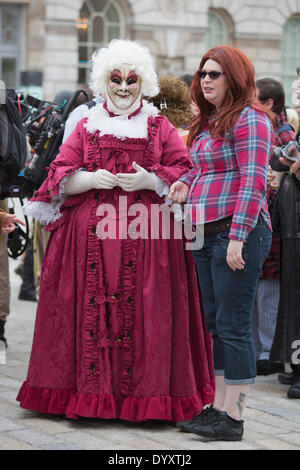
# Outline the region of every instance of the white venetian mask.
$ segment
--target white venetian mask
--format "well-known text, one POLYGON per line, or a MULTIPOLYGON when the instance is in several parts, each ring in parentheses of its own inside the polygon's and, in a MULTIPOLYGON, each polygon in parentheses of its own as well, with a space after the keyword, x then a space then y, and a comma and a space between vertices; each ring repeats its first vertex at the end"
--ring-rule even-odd
POLYGON ((122 66, 111 71, 107 79, 107 84, 106 89, 108 109, 116 114, 130 114, 137 110, 140 105, 141 95, 141 77, 137 75, 133 67, 127 64, 123 64, 122 66))

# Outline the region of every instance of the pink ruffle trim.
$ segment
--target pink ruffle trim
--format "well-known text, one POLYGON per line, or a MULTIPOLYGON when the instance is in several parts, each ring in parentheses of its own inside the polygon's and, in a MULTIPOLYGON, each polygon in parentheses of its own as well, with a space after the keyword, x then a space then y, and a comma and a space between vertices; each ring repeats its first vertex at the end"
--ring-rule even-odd
POLYGON ((77 420, 80 416, 84 417, 108 419, 121 419, 136 422, 151 420, 160 420, 177 422, 191 419, 194 412, 203 408, 203 406, 213 401, 214 393, 213 388, 208 386, 204 393, 204 398, 202 399, 199 394, 187 397, 154 396, 145 398, 129 397, 118 397, 111 395, 102 395, 78 393, 74 390, 56 389, 48 389, 33 387, 26 382, 24 382, 17 397, 21 407, 47 414, 64 414, 68 418, 77 420))

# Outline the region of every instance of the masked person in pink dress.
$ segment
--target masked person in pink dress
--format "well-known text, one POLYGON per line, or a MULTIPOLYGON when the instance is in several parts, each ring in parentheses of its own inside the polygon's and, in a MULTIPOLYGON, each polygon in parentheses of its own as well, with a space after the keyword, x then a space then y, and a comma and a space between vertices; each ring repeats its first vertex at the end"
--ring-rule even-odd
POLYGON ((214 392, 211 339, 206 329, 200 306, 196 273, 191 251, 185 251, 184 239, 176 238, 172 230, 169 237, 164 237, 162 226, 153 237, 151 230, 158 225, 152 215, 152 207, 167 207, 169 187, 192 167, 185 147, 173 126, 153 105, 142 99, 142 95, 151 97, 160 92, 151 56, 146 49, 131 41, 115 40, 94 55, 90 85, 95 95, 105 95, 105 102, 92 107, 60 149, 60 153, 50 167, 48 178, 27 204, 26 213, 38 218, 51 233, 43 264, 40 295, 28 375, 18 395, 21 407, 45 413, 64 414, 70 418, 86 417, 115 418, 136 421, 152 419, 174 421, 192 418, 194 412, 213 400, 214 392), (139 219, 141 226, 136 225, 137 209, 148 217, 139 219))

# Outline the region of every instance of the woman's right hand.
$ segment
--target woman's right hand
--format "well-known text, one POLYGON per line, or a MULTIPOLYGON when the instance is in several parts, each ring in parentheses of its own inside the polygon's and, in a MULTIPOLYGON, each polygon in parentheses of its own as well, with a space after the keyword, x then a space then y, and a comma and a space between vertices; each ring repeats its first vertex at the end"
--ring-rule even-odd
POLYGON ((186 202, 189 191, 189 186, 185 183, 181 181, 176 181, 171 187, 169 193, 167 197, 174 202, 181 203, 182 203, 186 202))
POLYGON ((281 163, 290 167, 291 167, 291 171, 295 174, 298 179, 300 179, 300 154, 297 150, 295 146, 291 146, 288 152, 289 155, 297 158, 297 161, 294 163, 282 157, 279 159, 281 163))
POLYGON ((98 189, 112 189, 116 186, 118 185, 118 181, 116 175, 115 175, 108 171, 103 169, 100 169, 93 173, 92 174, 92 182, 93 188, 98 189))
POLYGON ((113 174, 103 169, 100 169, 94 172, 91 172, 83 170, 77 172, 67 177, 64 186, 64 191, 66 195, 80 194, 84 192, 88 191, 92 189, 111 189, 118 185, 117 177, 113 174))

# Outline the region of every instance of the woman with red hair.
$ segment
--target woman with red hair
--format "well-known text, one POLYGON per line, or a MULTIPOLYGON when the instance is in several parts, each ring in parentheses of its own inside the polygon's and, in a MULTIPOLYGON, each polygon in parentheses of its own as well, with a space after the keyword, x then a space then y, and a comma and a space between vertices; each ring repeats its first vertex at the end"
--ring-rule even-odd
POLYGON ((272 231, 266 198, 268 162, 273 139, 272 116, 255 98, 255 83, 253 66, 247 57, 238 49, 228 46, 218 46, 208 51, 202 58, 199 69, 195 74, 191 89, 191 100, 200 108, 190 127, 188 144, 195 167, 173 184, 168 197, 177 202, 188 202, 191 218, 197 232, 204 223, 204 239, 202 248, 193 251, 197 269, 208 330, 212 333, 216 390, 213 404, 203 412, 197 414, 192 421, 176 423, 179 428, 208 438, 222 440, 241 440, 243 435, 243 412, 251 384, 256 381, 256 359, 251 336, 251 315, 257 286, 262 265, 270 249, 272 231))

